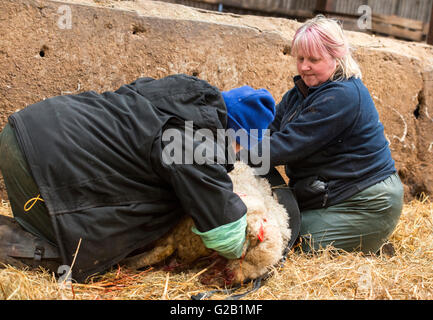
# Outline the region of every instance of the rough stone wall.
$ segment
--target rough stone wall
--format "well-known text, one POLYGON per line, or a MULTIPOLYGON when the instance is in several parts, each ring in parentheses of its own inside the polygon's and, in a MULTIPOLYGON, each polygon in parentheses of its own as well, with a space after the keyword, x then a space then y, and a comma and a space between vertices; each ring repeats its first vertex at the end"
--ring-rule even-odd
MULTIPOLYGON (((243 17, 227 14, 218 14, 172 5, 182 12, 166 10, 163 15, 160 10, 169 4, 142 0, 128 5, 137 5, 150 10, 119 10, 114 3, 109 7, 77 4, 78 0, 66 2, 26 0, 1 0, 0 5, 0 127, 4 126, 10 114, 28 105, 52 96, 94 90, 99 92, 113 90, 142 76, 161 77, 176 73, 185 73, 202 78, 223 90, 246 84, 257 88, 264 87, 270 90, 277 101, 293 86, 292 78, 296 73, 295 59, 290 56, 290 41, 298 24, 290 20, 271 18, 243 17), (73 19, 66 20, 70 12, 73 19)), ((433 195, 433 119, 433 74, 427 70, 425 55, 433 59, 432 49, 424 46, 416 51, 398 41, 401 51, 390 47, 389 43, 371 46, 376 39, 350 32, 350 39, 356 49, 355 57, 359 61, 364 74, 364 80, 375 101, 399 171, 406 185, 406 200, 422 192, 433 195)), ((7 198, 4 189, 0 184, 0 197, 7 198)))

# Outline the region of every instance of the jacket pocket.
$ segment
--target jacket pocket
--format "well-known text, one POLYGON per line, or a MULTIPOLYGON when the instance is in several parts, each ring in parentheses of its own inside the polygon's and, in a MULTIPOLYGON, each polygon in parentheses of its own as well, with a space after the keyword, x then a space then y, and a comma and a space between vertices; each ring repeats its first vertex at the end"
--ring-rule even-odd
POLYGON ((312 176, 299 180, 293 185, 293 189, 296 196, 298 202, 302 202, 304 203, 313 201, 316 202, 320 198, 322 207, 325 207, 327 203, 329 191, 328 188, 328 184, 323 178, 316 176, 312 176), (316 199, 315 201, 312 199, 316 199))

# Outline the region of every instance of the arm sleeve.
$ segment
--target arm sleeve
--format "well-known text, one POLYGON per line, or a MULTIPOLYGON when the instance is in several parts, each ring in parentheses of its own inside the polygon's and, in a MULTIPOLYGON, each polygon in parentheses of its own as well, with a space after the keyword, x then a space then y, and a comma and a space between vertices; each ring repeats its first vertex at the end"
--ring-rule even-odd
POLYGON ((293 89, 292 89, 284 95, 281 101, 276 107, 276 111, 275 116, 273 122, 269 125, 268 130, 269 128, 271 136, 274 132, 275 132, 279 131, 281 123, 283 116, 286 111, 286 109, 288 97, 291 93, 293 89))
MULTIPOLYGON (((355 121, 359 108, 359 96, 354 94, 353 91, 347 92, 347 89, 337 86, 325 90, 307 106, 302 109, 298 117, 293 120, 281 125, 281 130, 275 132, 269 137, 265 137, 262 143, 269 143, 270 157, 270 166, 285 165, 289 166, 293 163, 300 161, 322 149, 328 144, 334 140, 355 121)), ((258 146, 251 151, 259 153, 258 146)))
POLYGON ((276 112, 275 117, 271 124, 270 124, 268 128, 270 131, 271 135, 275 132, 279 130, 283 113, 283 107, 281 103, 276 106, 276 112))
POLYGON ((238 195, 233 192, 233 187, 232 182, 224 166, 217 163, 210 163, 199 164, 163 164, 164 171, 166 176, 182 206, 186 214, 191 216, 195 224, 194 232, 201 236, 204 244, 209 248, 215 250, 227 258, 231 259, 240 257, 245 238, 246 226, 246 214, 247 208, 238 195))

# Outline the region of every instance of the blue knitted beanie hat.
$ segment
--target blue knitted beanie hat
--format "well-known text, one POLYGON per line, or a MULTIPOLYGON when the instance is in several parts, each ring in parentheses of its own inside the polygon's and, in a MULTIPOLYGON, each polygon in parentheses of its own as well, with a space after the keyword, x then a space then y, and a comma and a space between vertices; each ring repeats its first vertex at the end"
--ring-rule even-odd
POLYGON ((275 115, 275 102, 270 92, 265 89, 260 89, 256 90, 248 86, 233 89, 222 93, 227 108, 228 118, 228 122, 227 129, 233 129, 236 133, 235 137, 237 142, 245 148, 249 149, 262 140, 263 136, 262 130, 267 128, 273 120, 275 115), (258 129, 252 131, 250 129, 258 129))

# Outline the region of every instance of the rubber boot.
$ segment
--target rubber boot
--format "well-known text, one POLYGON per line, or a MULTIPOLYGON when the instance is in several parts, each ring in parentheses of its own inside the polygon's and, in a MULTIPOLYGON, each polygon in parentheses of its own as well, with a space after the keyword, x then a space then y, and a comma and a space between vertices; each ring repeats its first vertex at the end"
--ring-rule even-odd
POLYGON ((297 241, 300 232, 301 224, 301 215, 297 203, 296 199, 290 187, 286 186, 286 187, 277 186, 271 190, 275 194, 278 200, 278 202, 284 206, 288 213, 289 219, 289 224, 291 231, 291 238, 287 246, 289 249, 293 247, 297 241))
POLYGON ((267 179, 271 185, 272 193, 276 195, 278 202, 284 206, 288 214, 289 222, 289 226, 290 226, 292 234, 286 249, 292 248, 298 240, 301 224, 301 216, 297 201, 295 196, 290 187, 286 183, 276 168, 271 168, 268 174, 263 176, 262 177, 267 179))
POLYGON ((57 272, 58 267, 61 265, 61 259, 57 248, 46 241, 41 239, 26 231, 11 217, 0 215, 0 267, 7 265, 22 269, 26 267, 35 268, 42 267, 50 271, 57 272))

